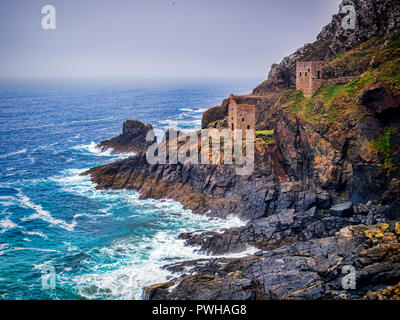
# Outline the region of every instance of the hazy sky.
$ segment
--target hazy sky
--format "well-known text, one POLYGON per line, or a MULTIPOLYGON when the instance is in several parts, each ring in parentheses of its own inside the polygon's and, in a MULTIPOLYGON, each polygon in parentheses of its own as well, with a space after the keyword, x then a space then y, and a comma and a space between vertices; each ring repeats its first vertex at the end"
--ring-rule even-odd
POLYGON ((265 79, 271 63, 276 63, 305 43, 314 41, 321 28, 330 22, 332 14, 338 13, 339 0, 150 0, 0 0, 0 78, 99 78, 103 79, 120 78, 166 78, 191 77, 200 78, 251 77, 265 79), (49 3, 56 8, 56 30, 43 30, 41 26, 41 8, 49 3))

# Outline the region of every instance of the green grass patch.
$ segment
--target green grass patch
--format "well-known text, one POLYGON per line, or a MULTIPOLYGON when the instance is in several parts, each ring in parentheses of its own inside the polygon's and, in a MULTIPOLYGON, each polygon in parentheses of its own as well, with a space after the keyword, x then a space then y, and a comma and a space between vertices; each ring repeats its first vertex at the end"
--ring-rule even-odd
POLYGON ((282 107, 288 110, 291 116, 298 116, 302 118, 308 122, 314 122, 315 115, 314 108, 314 100, 312 99, 305 98, 302 92, 294 90, 289 90, 284 93, 281 97, 280 103, 282 103, 282 107))
POLYGON ((274 134, 274 130, 263 130, 259 131, 256 131, 256 136, 262 135, 265 136, 270 136, 274 134))
POLYGON ((256 140, 258 144, 261 149, 265 149, 270 145, 275 144, 275 140, 269 136, 265 137, 259 138, 256 140))
POLYGON ((400 58, 398 58, 385 64, 380 67, 376 72, 377 80, 386 84, 396 90, 400 90, 400 58))
POLYGON ((384 85, 393 90, 400 90, 400 32, 392 34, 390 42, 386 42, 389 36, 385 37, 375 37, 361 44, 356 48, 339 54, 335 57, 327 61, 325 65, 327 74, 336 75, 360 75, 357 79, 342 85, 329 85, 320 88, 312 99, 305 98, 302 92, 294 90, 288 90, 280 94, 279 99, 277 103, 291 116, 296 116, 304 121, 322 128, 327 126, 346 131, 346 127, 349 128, 358 123, 363 119, 363 115, 359 113, 360 100, 365 91, 380 85, 384 85), (314 108, 317 99, 322 101, 323 107, 314 108))
POLYGON ((386 176, 390 176, 393 169, 391 153, 391 135, 396 133, 398 129, 391 127, 385 127, 383 133, 376 139, 369 142, 370 149, 377 153, 383 154, 384 158, 384 167, 386 170, 386 176))

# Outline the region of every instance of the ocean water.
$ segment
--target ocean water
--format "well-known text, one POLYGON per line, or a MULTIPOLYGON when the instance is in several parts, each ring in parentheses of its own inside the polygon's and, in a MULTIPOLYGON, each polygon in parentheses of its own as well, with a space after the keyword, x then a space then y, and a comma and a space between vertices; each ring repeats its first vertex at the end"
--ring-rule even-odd
POLYGON ((165 264, 204 256, 193 248, 187 247, 176 236, 181 232, 221 228, 240 225, 244 222, 232 216, 224 221, 193 214, 178 203, 169 199, 159 200, 139 200, 138 192, 125 190, 111 191, 97 191, 88 177, 79 174, 90 167, 108 163, 129 155, 112 155, 100 152, 96 147, 97 142, 121 134, 123 120, 136 119, 152 124, 160 133, 176 120, 180 129, 191 130, 200 128, 202 112, 209 107, 217 105, 232 92, 236 94, 249 93, 258 81, 146 81, 111 83, 60 83, 0 83, 0 299, 140 299, 143 286, 165 281, 174 275, 161 268, 165 264))

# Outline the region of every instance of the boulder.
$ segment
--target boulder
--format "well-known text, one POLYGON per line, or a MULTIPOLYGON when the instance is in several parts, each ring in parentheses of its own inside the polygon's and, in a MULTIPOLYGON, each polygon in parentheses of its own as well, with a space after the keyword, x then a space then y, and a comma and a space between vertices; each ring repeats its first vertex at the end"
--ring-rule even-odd
POLYGON ((352 202, 348 201, 340 204, 335 205, 330 208, 330 213, 336 216, 344 217, 348 217, 352 215, 354 213, 353 206, 352 202))

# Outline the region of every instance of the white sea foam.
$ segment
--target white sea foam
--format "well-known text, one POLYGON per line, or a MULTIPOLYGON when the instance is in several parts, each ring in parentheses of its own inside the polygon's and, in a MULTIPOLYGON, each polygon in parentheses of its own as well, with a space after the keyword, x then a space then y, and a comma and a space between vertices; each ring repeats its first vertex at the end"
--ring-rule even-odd
POLYGON ((64 243, 63 241, 64 244, 67 248, 67 252, 78 251, 79 249, 78 247, 74 246, 69 242, 64 241, 64 243))
POLYGON ((23 149, 22 149, 18 151, 6 154, 4 154, 0 155, 0 159, 1 159, 12 156, 20 154, 23 154, 27 152, 27 149, 25 148, 23 149))
POLYGON ((172 120, 160 120, 159 123, 164 131, 169 129, 172 128, 176 130, 178 130, 182 132, 189 132, 197 130, 201 128, 201 119, 187 120, 178 119, 174 121, 172 120))
POLYGON ((35 231, 25 231, 24 233, 31 236, 37 236, 47 240, 49 238, 46 235, 41 232, 35 231))
POLYGON ((0 243, 0 256, 4 253, 4 249, 5 249, 10 245, 7 243, 0 243))
POLYGON ((48 149, 48 148, 59 144, 59 142, 55 142, 51 143, 42 145, 40 145, 34 148, 32 151, 43 150, 48 149))
POLYGON ((28 155, 27 159, 30 160, 31 164, 34 164, 35 162, 35 158, 30 155, 28 155))
POLYGON ((5 206, 3 207, 8 207, 14 205, 16 200, 15 197, 11 196, 0 196, 0 205, 5 206))
POLYGON ((0 196, 0 200, 13 200, 16 199, 12 196, 0 196))
POLYGON ((106 157, 112 157, 121 159, 131 157, 129 156, 133 156, 136 154, 134 152, 126 153, 113 153, 113 150, 110 148, 106 150, 101 150, 101 148, 98 148, 96 143, 92 141, 90 144, 83 144, 72 147, 74 148, 72 149, 85 151, 97 156, 106 157))
POLYGON ((19 219, 22 221, 27 221, 37 219, 43 220, 53 226, 57 226, 68 231, 73 231, 75 226, 76 226, 76 222, 74 221, 70 224, 60 219, 54 218, 51 213, 43 209, 41 205, 37 205, 32 202, 30 198, 25 195, 19 190, 18 195, 20 200, 20 204, 24 207, 29 208, 35 211, 32 215, 19 219))
POLYGON ((0 227, 3 229, 0 232, 1 233, 3 233, 11 229, 17 228, 19 226, 10 220, 11 219, 6 218, 5 219, 0 221, 0 227))
POLYGON ((48 267, 48 266, 52 266, 54 264, 54 260, 49 260, 42 263, 38 264, 33 264, 33 269, 41 271, 42 270, 48 267))
POLYGON ((182 244, 178 247, 174 237, 168 236, 164 233, 160 233, 155 236, 153 240, 146 239, 138 245, 121 242, 115 243, 112 248, 104 248, 100 250, 102 255, 109 256, 120 255, 114 270, 103 272, 94 268, 92 273, 81 275, 74 278, 74 280, 80 288, 79 292, 83 296, 90 299, 97 298, 101 298, 101 292, 109 292, 110 298, 119 299, 141 299, 141 288, 152 283, 161 282, 169 276, 171 276, 170 272, 160 268, 167 262, 164 260, 172 257, 188 258, 192 258, 192 250, 183 245, 183 240, 177 240, 182 244), (88 291, 88 284, 97 289, 88 291), (147 259, 143 260, 142 254, 147 254, 147 259), (149 250, 145 248, 153 248, 149 250))
MULTIPOLYGON (((73 282, 78 288, 81 296, 91 299, 103 298, 120 299, 140 299, 143 287, 156 283, 163 282, 176 275, 162 268, 166 264, 174 262, 204 258, 210 257, 199 251, 199 248, 186 246, 184 240, 177 238, 181 232, 193 232, 197 230, 213 230, 217 232, 224 228, 240 227, 246 223, 235 216, 231 216, 226 219, 212 218, 205 215, 194 214, 189 210, 185 210, 182 204, 170 199, 157 200, 151 199, 143 200, 139 198, 139 192, 129 190, 97 190, 89 176, 81 176, 80 174, 88 169, 71 169, 49 179, 60 185, 64 191, 92 199, 103 200, 108 206, 100 210, 101 214, 97 215, 82 213, 75 214, 74 221, 83 217, 93 218, 112 215, 114 206, 126 205, 137 209, 135 214, 123 217, 117 217, 113 219, 126 219, 135 218, 139 215, 153 215, 159 229, 163 230, 152 236, 143 236, 139 240, 137 235, 119 240, 109 246, 93 250, 90 254, 88 259, 83 262, 90 271, 73 277, 73 282), (157 220, 157 215, 161 216, 157 220)), ((225 255, 229 257, 238 257, 254 253, 257 249, 252 247, 243 252, 225 255)), ((69 251, 78 249, 66 243, 69 251)), ((71 274, 66 274, 63 281, 69 281, 71 274)))
POLYGON ((0 205, 5 206, 3 207, 8 207, 12 205, 14 205, 14 203, 12 202, 8 202, 0 201, 0 205))
MULTIPOLYGON (((176 237, 178 236, 167 232, 159 232, 151 239, 144 239, 138 245, 137 243, 131 244, 125 240, 113 244, 112 248, 104 248, 100 250, 101 254, 105 256, 118 256, 114 265, 110 266, 93 266, 93 272, 77 276, 73 280, 78 286, 80 295, 89 299, 105 298, 120 299, 141 299, 142 293, 142 288, 151 284, 164 282, 174 277, 178 277, 181 274, 173 274, 169 271, 162 268, 166 264, 182 261, 200 259, 210 257, 205 254, 198 252, 196 247, 191 247, 185 246, 185 241, 176 237), (106 269, 112 268, 115 270, 103 271, 102 267, 106 269)), ((228 254, 224 256, 232 258, 246 256, 259 250, 252 247, 241 253, 228 254)))
POLYGON ((181 129, 181 127, 183 127, 189 124, 190 125, 201 125, 201 119, 195 119, 193 120, 159 120, 158 122, 163 125, 164 128, 168 128, 181 129))
POLYGON ((198 113, 202 113, 206 111, 208 109, 204 108, 195 109, 185 108, 181 108, 178 110, 186 112, 198 113))
POLYGON ((76 214, 73 216, 74 221, 75 220, 79 218, 86 217, 92 219, 96 219, 100 217, 107 217, 112 216, 112 212, 110 209, 114 206, 112 205, 108 206, 110 207, 103 209, 98 210, 104 214, 88 214, 84 213, 76 214))
MULTIPOLYGON (((92 268, 93 272, 75 277, 74 281, 78 285, 80 294, 86 298, 92 299, 97 298, 130 299, 141 299, 142 288, 148 285, 165 281, 175 275, 161 267, 169 263, 208 257, 207 255, 198 251, 199 248, 186 246, 184 240, 177 238, 180 232, 194 231, 199 228, 208 230, 240 226, 245 222, 233 216, 226 219, 211 219, 205 216, 193 214, 190 210, 184 210, 182 204, 169 199, 161 201, 152 199, 144 200, 139 200, 138 194, 130 194, 128 200, 133 204, 148 207, 147 209, 141 210, 141 214, 146 214, 146 211, 154 213, 154 210, 159 210, 167 214, 171 212, 170 221, 159 221, 165 231, 158 232, 154 237, 144 237, 139 241, 132 241, 125 239, 116 242, 110 247, 100 249, 101 254, 108 257, 118 256, 114 265, 99 267, 96 263, 92 268), (170 231, 167 225, 175 220, 183 222, 181 227, 170 231), (107 271, 103 271, 101 267, 104 267, 107 271)), ((254 253, 256 248, 248 248, 245 252, 225 255, 229 257, 238 257, 254 253)))

